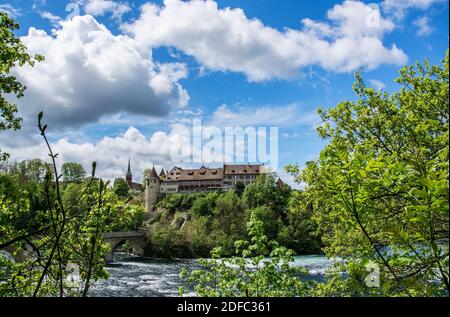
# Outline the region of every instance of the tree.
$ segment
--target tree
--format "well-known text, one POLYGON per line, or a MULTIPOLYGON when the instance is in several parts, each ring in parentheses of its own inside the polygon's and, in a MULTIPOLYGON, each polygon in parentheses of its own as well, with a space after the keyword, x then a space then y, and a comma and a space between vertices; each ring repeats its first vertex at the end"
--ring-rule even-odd
POLYGON ((182 204, 184 195, 179 193, 175 193, 173 194, 167 195, 162 198, 164 199, 159 200, 157 204, 156 209, 163 209, 172 214, 176 212, 177 210, 181 209, 182 204))
POLYGON ((262 205, 251 209, 246 209, 247 219, 249 222, 251 214, 257 219, 263 222, 264 233, 269 239, 274 240, 277 238, 282 223, 279 216, 277 215, 275 211, 266 205, 262 205))
POLYGON ((80 182, 85 178, 86 173, 82 165, 78 163, 72 162, 67 162, 62 165, 61 169, 61 173, 63 177, 64 182, 68 183, 73 182, 79 183, 80 182))
MULTIPOLYGON (((15 37, 14 31, 18 29, 19 25, 5 13, 0 12, 0 132, 6 130, 11 129, 16 130, 20 128, 22 119, 16 116, 17 110, 16 105, 7 100, 3 94, 11 94, 17 98, 23 97, 26 87, 22 84, 13 76, 9 74, 11 69, 18 66, 21 67, 25 65, 33 66, 36 61, 42 61, 43 57, 39 55, 32 56, 27 53, 26 48, 19 38, 15 37)), ((0 161, 8 159, 8 154, 0 152, 0 161)))
POLYGON ((240 197, 241 197, 245 189, 245 186, 243 182, 239 181, 235 183, 237 184, 235 186, 234 190, 235 188, 235 193, 240 197))
POLYGON ((129 187, 126 181, 122 178, 118 178, 114 180, 113 190, 115 194, 122 198, 127 198, 130 196, 129 193, 130 188, 129 187))
POLYGON ((278 242, 282 245, 287 247, 297 252, 297 254, 309 254, 321 252, 322 245, 317 225, 313 218, 314 211, 310 200, 306 194, 300 191, 292 190, 288 205, 288 212, 286 224, 283 224, 278 234, 278 242))
POLYGON ((267 174, 262 174, 251 184, 247 185, 242 196, 243 201, 246 208, 250 209, 266 205, 273 210, 277 215, 281 216, 285 214, 288 198, 289 200, 290 191, 289 187, 280 188, 276 186, 275 179, 275 175, 267 174))
POLYGON ((79 196, 79 194, 83 187, 83 184, 75 183, 68 183, 62 190, 62 200, 64 205, 68 207, 74 204, 76 204, 79 196))
POLYGON ((234 190, 230 190, 217 197, 215 202, 214 217, 217 220, 219 228, 221 228, 227 235, 240 234, 244 232, 245 226, 245 213, 240 198, 234 190))
MULTIPOLYGON (((346 258, 346 272, 360 272, 370 260, 380 267, 381 287, 369 290, 362 279, 337 279, 330 281, 348 292, 351 286, 354 291, 352 295, 448 296, 449 288, 449 138, 449 74, 448 53, 440 65, 433 66, 427 61, 403 68, 396 82, 402 86, 400 90, 391 94, 367 88, 360 74, 356 74, 354 89, 359 99, 354 102, 346 101, 327 111, 320 111, 324 124, 318 129, 320 136, 330 141, 322 151, 318 160, 309 164, 302 173, 294 167, 288 169, 297 176, 297 180, 306 183, 306 192, 312 199, 315 218, 321 230, 327 256, 346 258)), ((331 288, 331 293, 337 288, 331 288)))
POLYGON ((254 297, 305 296, 311 292, 312 283, 302 281, 306 274, 306 270, 292 268, 288 265, 293 261, 294 252, 284 247, 279 246, 277 242, 269 240, 264 233, 263 222, 252 214, 247 225, 249 239, 236 241, 235 246, 235 255, 228 258, 222 258, 222 249, 218 247, 213 249, 210 260, 200 260, 201 269, 195 270, 190 273, 184 268, 181 272, 181 277, 185 279, 185 285, 180 288, 180 295, 184 294, 186 288, 193 286, 198 296, 219 297, 254 297), (263 259, 266 255, 270 257, 267 261, 263 259))
POLYGON ((193 214, 199 216, 208 216, 213 214, 213 210, 215 206, 215 201, 218 196, 216 192, 210 192, 203 196, 198 197, 193 203, 191 209, 190 209, 193 214))
POLYGON ((42 124, 42 112, 38 117, 39 130, 47 146, 52 163, 52 173, 47 171, 43 182, 39 183, 34 192, 22 188, 17 176, 2 177, 0 184, 0 250, 9 249, 16 255, 23 254, 27 247, 32 248, 32 255, 25 258, 23 262, 16 262, 0 257, 0 296, 87 296, 91 281, 107 277, 107 273, 103 268, 105 255, 109 250, 109 245, 102 241, 103 234, 111 228, 116 217, 111 216, 111 204, 113 196, 106 183, 95 177, 95 161, 93 164, 92 173, 89 181, 81 183, 77 198, 71 197, 70 201, 64 202, 56 162, 58 154, 53 152, 46 135, 47 125, 42 124), (71 263, 79 269, 80 283, 73 285, 68 281, 71 263))
POLYGON ((12 173, 19 175, 22 182, 25 183, 44 183, 45 175, 49 172, 53 172, 50 164, 39 159, 32 159, 30 160, 26 160, 22 161, 13 167, 12 173))

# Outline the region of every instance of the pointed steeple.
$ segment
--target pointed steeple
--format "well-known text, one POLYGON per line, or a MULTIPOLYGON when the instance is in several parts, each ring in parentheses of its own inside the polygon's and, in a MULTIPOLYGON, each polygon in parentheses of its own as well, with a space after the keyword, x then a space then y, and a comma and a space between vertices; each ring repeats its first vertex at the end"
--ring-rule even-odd
POLYGON ((128 167, 126 175, 126 181, 129 186, 132 186, 132 176, 130 162, 130 156, 128 162, 128 167))
POLYGON ((285 184, 284 183, 281 179, 282 178, 278 178, 278 180, 276 182, 277 187, 281 187, 285 184))
POLYGON ((129 156, 128 165, 127 174, 125 175, 130 176, 132 175, 131 170, 130 162, 130 158, 129 156))
POLYGON ((148 174, 146 178, 149 179, 159 179, 159 178, 154 166, 153 166, 149 173, 148 174))

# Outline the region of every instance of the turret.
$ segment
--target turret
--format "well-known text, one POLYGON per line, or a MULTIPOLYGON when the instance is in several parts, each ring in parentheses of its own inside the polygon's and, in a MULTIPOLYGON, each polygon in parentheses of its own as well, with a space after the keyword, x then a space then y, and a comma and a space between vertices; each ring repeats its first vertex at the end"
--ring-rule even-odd
POLYGON ((285 183, 280 179, 282 178, 278 178, 278 180, 276 182, 276 186, 280 188, 284 186, 285 183))
POLYGON ((160 180, 158 176, 154 167, 153 167, 149 174, 146 176, 145 181, 145 204, 146 212, 150 214, 153 210, 154 212, 154 207, 157 202, 160 191, 160 180))
POLYGON ((166 177, 166 172, 165 174, 164 169, 162 169, 159 175, 160 180, 163 181, 164 181, 166 177))

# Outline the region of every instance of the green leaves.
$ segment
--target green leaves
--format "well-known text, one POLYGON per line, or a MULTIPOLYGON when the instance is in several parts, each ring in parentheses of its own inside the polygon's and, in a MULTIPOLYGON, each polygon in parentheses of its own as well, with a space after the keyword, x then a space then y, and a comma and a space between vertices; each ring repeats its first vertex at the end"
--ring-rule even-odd
MULTIPOLYGON (((4 94, 11 94, 18 98, 23 97, 26 87, 22 84, 13 76, 9 75, 10 71, 13 67, 21 67, 27 64, 32 67, 35 61, 42 61, 43 57, 39 55, 31 56, 26 52, 26 48, 19 38, 15 37, 14 31, 20 27, 15 21, 8 17, 6 13, 0 12, 0 131, 11 129, 16 130, 20 128, 22 120, 21 118, 16 117, 17 109, 16 105, 12 104, 4 98, 4 94)), ((0 161, 5 159, 9 156, 5 153, 0 153, 0 161)))
MULTIPOLYGON (((91 179, 81 180, 79 165, 64 165, 62 170, 76 181, 61 183, 50 145, 47 145, 53 161, 52 165, 37 159, 22 162, 8 166, 8 174, 0 173, 0 248, 8 247, 12 249, 15 256, 22 256, 23 262, 5 261, 0 254, 0 296, 86 296, 92 281, 109 276, 104 269, 104 257, 110 250, 111 246, 103 242, 103 234, 117 227, 133 230, 142 223, 143 207, 127 205, 117 199, 108 186, 108 182, 96 178, 93 170, 91 179), (71 283, 68 278, 75 266, 79 270, 80 283, 71 283), (27 254, 32 248, 31 256, 27 254)), ((43 116, 41 112, 38 117, 40 128, 43 116)), ((41 130, 45 139, 45 124, 41 130)))
POLYGON ((182 269, 180 276, 187 283, 179 289, 182 296, 186 290, 192 287, 199 296, 218 297, 216 296, 251 297, 284 296, 305 296, 310 288, 312 283, 302 282, 301 277, 307 274, 304 270, 291 268, 289 263, 293 261, 294 252, 284 247, 280 247, 277 242, 269 241, 264 232, 263 223, 253 212, 247 225, 247 229, 250 241, 239 240, 235 243, 236 251, 235 256, 228 258, 222 258, 222 248, 213 248, 210 260, 199 260, 199 264, 204 268, 190 272, 182 269), (264 254, 268 254, 271 258, 263 258, 264 254))
POLYGON ((448 270, 448 247, 449 225, 448 193, 449 189, 448 152, 448 94, 449 86, 448 53, 441 64, 432 66, 428 62, 404 67, 400 72, 401 77, 395 80, 403 86, 399 91, 390 94, 378 92, 367 88, 360 73, 356 73, 355 93, 360 98, 356 102, 344 101, 328 111, 319 110, 324 123, 318 130, 319 134, 330 142, 322 151, 318 161, 308 165, 302 172, 294 171, 296 179, 306 184, 305 196, 310 198, 316 220, 328 256, 346 258, 345 270, 349 272, 350 280, 346 281, 337 276, 330 278, 328 287, 323 287, 330 294, 348 294, 365 296, 372 294, 362 282, 358 262, 370 259, 376 262, 386 272, 383 285, 377 294, 388 295, 419 295, 442 294, 449 289, 448 270))
MULTIPOLYGON (((62 165, 61 169, 61 173, 63 178, 63 181, 67 183, 76 182, 78 183, 82 181, 85 177, 86 173, 82 165, 78 163, 74 162, 66 162, 62 165)), ((95 166, 94 163, 93 166, 95 166)))

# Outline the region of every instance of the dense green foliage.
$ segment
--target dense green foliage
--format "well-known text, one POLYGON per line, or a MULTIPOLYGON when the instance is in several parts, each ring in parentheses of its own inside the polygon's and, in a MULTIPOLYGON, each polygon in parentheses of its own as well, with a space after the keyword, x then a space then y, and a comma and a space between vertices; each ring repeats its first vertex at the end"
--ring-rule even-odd
POLYGON ((114 193, 118 196, 123 198, 127 198, 130 197, 130 192, 129 194, 130 189, 126 181, 122 178, 118 178, 114 180, 113 189, 114 193))
MULTIPOLYGON (((399 91, 390 95, 366 87, 359 73, 354 89, 360 99, 356 102, 347 101, 328 111, 320 111, 324 124, 319 129, 319 134, 330 141, 316 162, 309 164, 306 169, 296 176, 307 184, 306 191, 315 209, 314 216, 323 233, 324 249, 329 256, 346 258, 349 267, 355 268, 365 261, 373 261, 380 267, 381 283, 376 295, 391 295, 430 296, 448 294, 449 255, 448 162, 449 69, 448 68, 448 54, 441 65, 432 66, 427 62, 405 67, 400 71, 401 77, 396 81, 403 86, 399 91)), ((353 292, 359 288, 363 291, 352 295, 366 295, 365 282, 360 280, 360 288, 352 287, 353 292)), ((356 283, 351 279, 345 283, 356 283)))
POLYGON ((301 251, 301 253, 308 254, 317 253, 317 250, 320 250, 322 246, 322 241, 317 237, 320 235, 316 223, 313 218, 313 208, 311 204, 308 204, 308 201, 304 192, 296 191, 292 193, 288 203, 289 211, 287 225, 282 226, 278 235, 278 240, 280 244, 290 249, 301 251))
POLYGON ((63 181, 67 183, 76 182, 81 182, 85 177, 86 173, 82 165, 78 163, 72 162, 67 162, 62 165, 61 169, 61 173, 63 178, 63 181))
MULTIPOLYGON (((20 40, 14 35, 14 31, 18 29, 19 25, 4 12, 0 12, 0 132, 10 129, 16 130, 20 128, 22 119, 16 116, 17 110, 16 105, 6 99, 5 94, 9 94, 17 98, 23 97, 26 87, 17 80, 14 76, 10 75, 10 70, 14 67, 21 67, 25 65, 33 66, 36 61, 41 61, 44 57, 37 55, 32 57, 27 53, 26 48, 20 40)), ((8 158, 8 154, 0 152, 0 161, 4 160, 8 158)))
POLYGON ((91 177, 82 181, 78 178, 71 179, 77 182, 60 182, 56 164, 57 154, 53 153, 45 135, 46 126, 42 126, 40 114, 39 119, 39 129, 47 144, 52 163, 48 164, 38 160, 34 160, 11 164, 4 163, 0 175, 0 250, 9 252, 13 258, 0 254, 0 296, 87 296, 91 281, 107 277, 107 273, 103 268, 105 263, 104 257, 111 247, 103 239, 103 234, 108 231, 125 230, 134 230, 142 224, 144 211, 141 204, 129 204, 121 200, 102 180, 95 178, 95 162, 91 177), (78 272, 79 282, 73 283, 70 278, 74 269, 78 272))
MULTIPOLYGON (((221 247, 215 247, 211 253, 212 259, 198 261, 203 268, 189 272, 185 269, 180 274, 182 278, 186 279, 186 286, 189 287, 193 284, 195 292, 200 296, 218 297, 223 296, 229 297, 238 296, 252 297, 291 296, 304 296, 310 292, 311 283, 303 282, 301 278, 307 272, 303 270, 291 268, 289 264, 293 259, 294 252, 284 247, 279 246, 277 242, 269 240, 264 231, 263 221, 259 220, 255 213, 251 213, 250 218, 247 224, 248 240, 239 240, 235 242, 235 255, 225 258, 221 258, 223 255, 221 247)), ((185 285, 179 288, 182 296, 185 292, 185 285)))
MULTIPOLYGON (((306 189, 290 195, 288 217, 291 225, 282 228, 279 234, 280 241, 290 247, 297 247, 307 240, 310 226, 321 236, 327 257, 339 259, 326 276, 326 282, 303 286, 300 277, 283 269, 273 270, 259 267, 255 270, 249 270, 247 263, 259 264, 260 258, 254 256, 268 254, 253 245, 238 257, 215 259, 223 254, 212 253, 214 260, 202 261, 204 268, 190 273, 182 272, 188 286, 192 285, 199 296, 270 296, 274 295, 341 296, 449 296, 449 290, 449 112, 449 72, 447 55, 440 65, 433 66, 427 63, 403 67, 396 82, 402 86, 400 90, 391 94, 366 87, 361 75, 357 74, 354 89, 358 97, 357 102, 346 101, 327 111, 318 110, 324 122, 318 129, 319 135, 329 141, 316 161, 311 162, 302 170, 297 166, 286 167, 306 189), (280 281, 287 281, 292 288, 284 288, 280 281)), ((269 239, 260 233, 255 235, 255 226, 269 233, 278 209, 274 204, 280 197, 266 191, 260 183, 244 191, 243 198, 251 216, 248 223, 248 233, 252 242, 269 239), (270 226, 264 221, 272 218, 270 226), (258 214, 263 215, 258 223, 258 214), (269 205, 260 205, 267 201, 269 205)))
POLYGON ((208 256, 213 248, 220 247, 223 255, 229 256, 235 253, 235 241, 247 239, 246 224, 252 215, 263 222, 264 233, 271 240, 279 241, 284 246, 289 245, 297 254, 310 253, 319 253, 321 245, 320 240, 315 233, 317 228, 310 218, 306 206, 303 211, 301 206, 289 202, 302 194, 286 186, 280 187, 276 186, 274 175, 262 175, 253 183, 245 187, 244 191, 240 189, 223 192, 216 192, 184 194, 170 194, 159 201, 155 209, 163 211, 161 219, 151 225, 149 238, 154 247, 150 253, 154 255, 180 257, 191 257, 208 256), (186 213, 190 215, 190 219, 180 231, 177 226, 180 215, 186 213), (287 235, 291 235, 302 241, 297 246, 292 243, 287 235))

